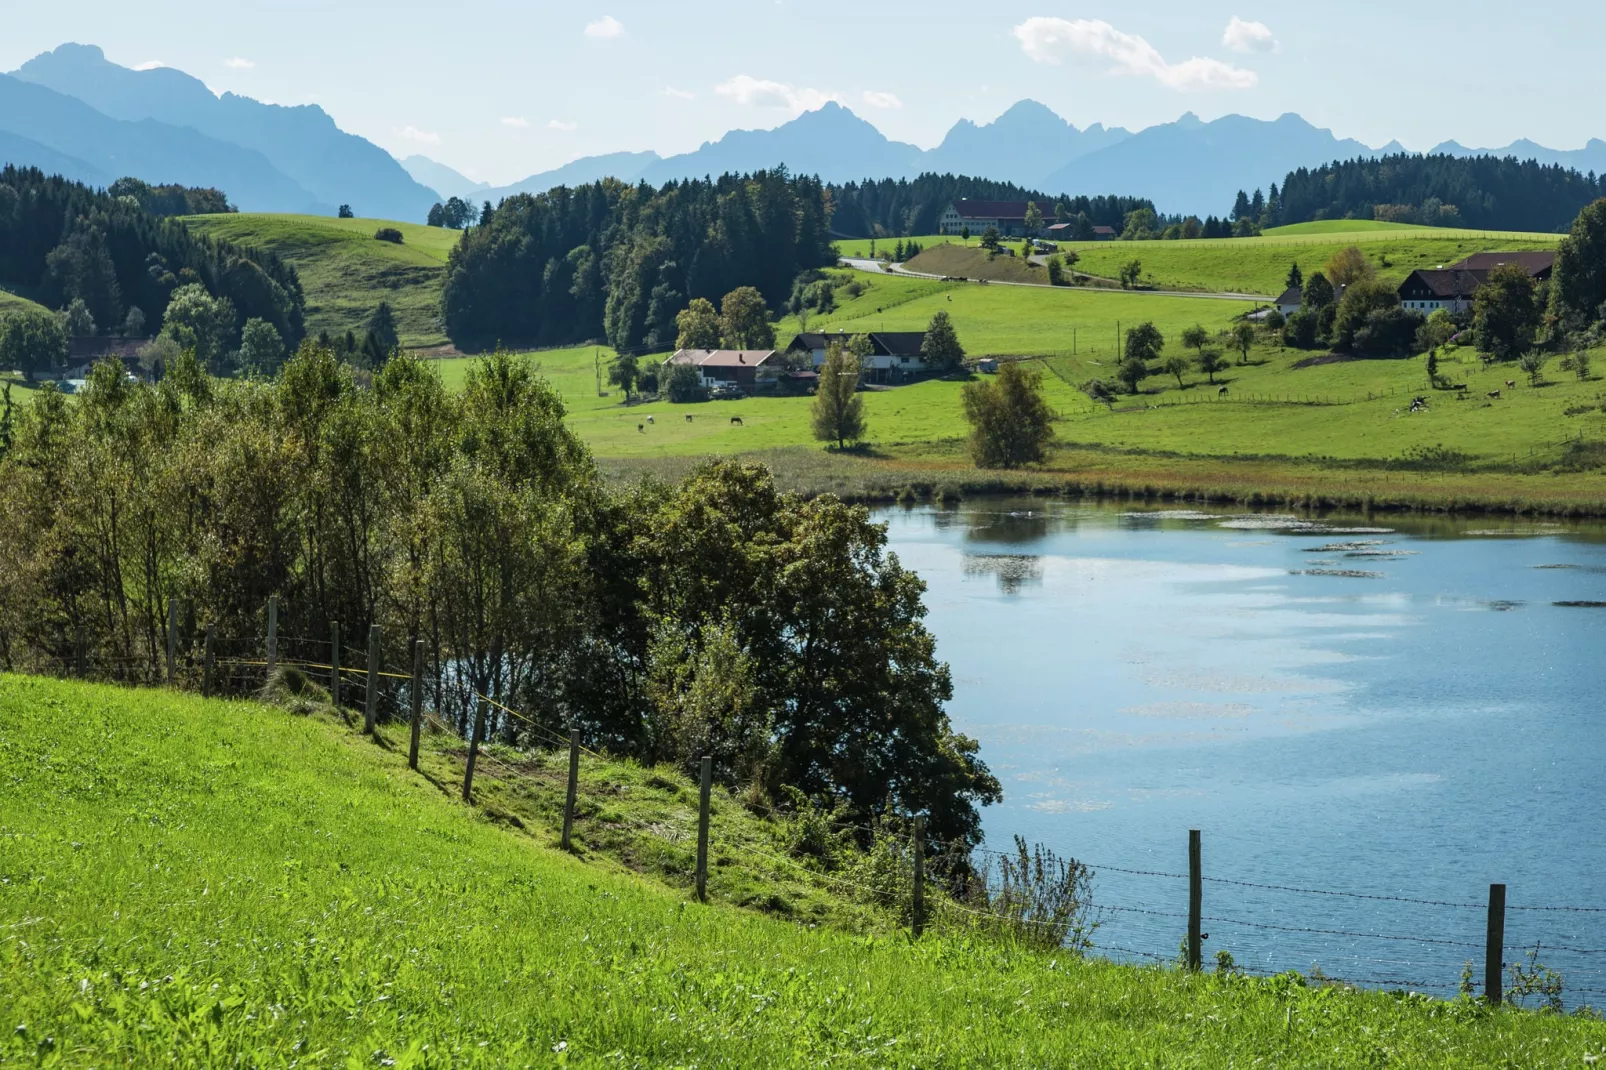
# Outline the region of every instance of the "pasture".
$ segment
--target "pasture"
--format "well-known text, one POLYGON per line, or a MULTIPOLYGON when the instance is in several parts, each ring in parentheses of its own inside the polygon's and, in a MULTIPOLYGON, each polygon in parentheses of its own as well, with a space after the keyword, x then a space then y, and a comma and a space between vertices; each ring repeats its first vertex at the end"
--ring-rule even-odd
POLYGON ((447 342, 438 317, 447 255, 461 236, 459 232, 385 220, 332 218, 319 216, 241 213, 188 217, 183 222, 197 233, 275 252, 297 269, 305 293, 307 333, 361 331, 380 301, 388 301, 395 312, 404 347, 436 347, 447 342), (376 240, 373 236, 379 227, 394 227, 405 235, 401 245, 376 240))
MULTIPOLYGON (((0 782, 0 819, 9 845, 0 866, 0 920, 8 1013, 5 1059, 31 1065, 212 1065, 385 1066, 628 1065, 836 1066, 1237 1064, 1273 1058, 1282 1065, 1565 1065, 1606 1047, 1601 1021, 1432 1001, 1423 997, 1312 986, 1296 976, 1261 978, 1122 966, 935 927, 916 943, 901 932, 809 924, 797 917, 691 902, 683 882, 628 873, 584 834, 574 856, 556 849, 549 808, 515 821, 502 793, 507 760, 547 778, 555 754, 488 758, 478 778, 489 798, 473 808, 456 799, 450 741, 431 735, 424 778, 405 768, 405 731, 384 726, 377 746, 325 713, 298 717, 274 706, 0 675, 0 752, 12 774, 0 782)), ((658 829, 686 827, 688 784, 599 768, 593 827, 606 832, 648 801, 666 810, 658 829)), ((741 874, 768 880, 807 863, 751 851, 726 836, 727 823, 752 824, 738 806, 716 801, 710 891, 741 874)), ((684 867, 685 836, 663 859, 684 867)))

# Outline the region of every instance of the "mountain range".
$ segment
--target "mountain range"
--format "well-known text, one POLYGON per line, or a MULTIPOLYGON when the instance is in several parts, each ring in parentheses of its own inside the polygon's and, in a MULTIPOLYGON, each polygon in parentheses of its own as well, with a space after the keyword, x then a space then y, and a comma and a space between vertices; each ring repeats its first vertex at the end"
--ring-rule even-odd
MULTIPOLYGON (((0 131, 21 136, 76 163, 73 178, 110 175, 221 188, 243 209, 334 214, 340 204, 350 204, 359 214, 420 221, 438 198, 384 150, 365 139, 340 130, 331 117, 316 105, 278 106, 231 93, 216 95, 199 79, 172 68, 133 70, 108 61, 99 47, 67 43, 33 59, 0 80, 0 131)), ((33 158, 8 158, 7 162, 34 164, 33 158)))
MULTIPOLYGON (((1396 141, 1376 148, 1332 134, 1291 113, 1270 121, 1231 115, 1207 122, 1192 114, 1137 131, 1095 125, 1079 129, 1036 101, 1021 100, 988 124, 962 119, 931 150, 895 140, 835 101, 771 129, 733 131, 688 153, 621 152, 585 157, 506 186, 490 186, 420 154, 398 161, 378 146, 340 128, 319 106, 279 106, 231 93, 214 94, 201 80, 172 68, 134 70, 112 63, 93 45, 65 44, 0 77, 0 163, 28 165, 101 187, 126 174, 151 182, 220 187, 243 210, 332 214, 345 203, 359 215, 421 222, 433 204, 453 195, 475 202, 609 178, 652 183, 785 165, 794 172, 816 174, 828 182, 911 178, 930 171, 1009 181, 1050 194, 1119 194, 1149 197, 1163 213, 1226 214, 1238 190, 1261 188, 1299 167, 1405 151, 1396 141)), ((1432 150, 1457 155, 1515 155, 1595 173, 1606 173, 1606 141, 1595 139, 1579 150, 1553 150, 1524 139, 1498 149, 1471 149, 1449 140, 1432 150)))

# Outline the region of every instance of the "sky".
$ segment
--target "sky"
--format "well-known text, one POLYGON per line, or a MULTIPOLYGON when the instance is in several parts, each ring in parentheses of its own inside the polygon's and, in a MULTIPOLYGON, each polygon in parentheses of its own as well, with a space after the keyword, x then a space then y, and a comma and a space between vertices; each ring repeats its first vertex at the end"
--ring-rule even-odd
POLYGON ((1147 3, 974 0, 571 0, 464 0, 447 4, 400 0, 258 0, 197 8, 170 0, 75 0, 71 4, 11 1, 0 43, 0 71, 67 41, 100 45, 114 63, 174 65, 223 90, 282 104, 318 103, 343 127, 403 156, 419 152, 493 185, 507 183, 585 155, 624 150, 688 151, 735 128, 770 128, 828 100, 841 101, 895 139, 930 148, 960 117, 986 122, 1023 97, 1041 101, 1073 123, 1141 128, 1192 112, 1207 120, 1235 112, 1269 120, 1287 111, 1376 147, 1394 138, 1419 151, 1451 138, 1469 147, 1497 147, 1523 137, 1564 150, 1606 133, 1606 116, 1590 103, 1606 97, 1606 69, 1593 55, 1606 34, 1606 7, 1597 0, 1559 0, 1531 6, 1479 0, 1443 5, 1357 0, 1348 5, 1156 0, 1147 3))

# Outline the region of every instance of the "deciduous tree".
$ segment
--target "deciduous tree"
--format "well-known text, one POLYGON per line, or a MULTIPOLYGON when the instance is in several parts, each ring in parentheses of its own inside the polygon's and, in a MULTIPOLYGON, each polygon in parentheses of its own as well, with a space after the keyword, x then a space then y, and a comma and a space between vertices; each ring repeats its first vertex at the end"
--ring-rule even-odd
POLYGON ((0 365, 19 371, 27 378, 38 378, 65 365, 68 353, 68 337, 54 316, 46 312, 29 309, 0 318, 0 365))
POLYGON ((825 360, 820 370, 816 393, 811 406, 811 425, 816 440, 835 443, 839 450, 849 442, 856 442, 863 438, 865 431, 862 400, 857 392, 860 375, 859 358, 849 353, 839 344, 833 343, 827 350, 825 360))
POLYGON ((921 352, 929 369, 940 374, 946 374, 959 368, 966 355, 947 311, 939 311, 931 318, 922 344, 921 352))
POLYGON ((1325 266, 1325 276, 1336 287, 1347 287, 1357 282, 1374 278, 1376 274, 1375 268, 1359 247, 1351 245, 1337 251, 1330 257, 1325 266))
POLYGON ((720 325, 724 346, 729 349, 770 349, 775 345, 774 331, 763 296, 755 287, 744 286, 727 293, 722 302, 720 325))
POLYGON ((1473 326, 1478 349, 1500 360, 1514 360, 1531 348, 1541 319, 1534 281, 1519 264, 1501 264, 1490 272, 1484 285, 1475 292, 1473 303, 1473 326))
POLYGON ((676 317, 677 336, 676 349, 694 349, 711 350, 720 348, 720 318, 718 312, 710 301, 705 298, 694 298, 676 317))
POLYGON ((1233 343, 1240 353, 1240 364, 1246 364, 1256 335, 1254 324, 1243 320, 1234 326, 1232 332, 1233 343))
POLYGON ((1045 460, 1047 447, 1053 437, 1053 414, 1042 394, 1042 374, 1018 361, 1010 361, 1003 364, 996 376, 965 384, 962 395, 965 416, 972 428, 969 440, 971 456, 979 468, 1012 468, 1045 460))

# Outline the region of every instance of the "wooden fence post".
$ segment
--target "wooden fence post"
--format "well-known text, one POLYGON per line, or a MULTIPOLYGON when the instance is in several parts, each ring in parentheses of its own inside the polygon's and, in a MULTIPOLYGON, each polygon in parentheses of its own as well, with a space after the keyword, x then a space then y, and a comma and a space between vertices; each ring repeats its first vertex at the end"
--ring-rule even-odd
POLYGON ((477 698, 475 716, 466 764, 463 788, 463 800, 467 803, 472 803, 472 782, 477 759, 477 753, 481 740, 485 707, 484 701, 477 698))
POLYGON ((202 694, 204 698, 210 698, 213 692, 215 657, 215 624, 209 623, 206 628, 204 645, 202 694))
POLYGON ((421 638, 414 642, 414 654, 411 687, 411 727, 409 751, 409 767, 416 771, 418 767, 418 760, 422 719, 424 642, 421 638))
POLYGON ((178 621, 177 623, 178 603, 177 599, 170 597, 168 601, 166 647, 165 681, 167 686, 172 687, 175 681, 176 669, 177 641, 178 621))
POLYGON ((572 825, 576 803, 579 756, 579 732, 577 727, 571 726, 569 737, 569 760, 566 796, 562 828, 561 847, 565 850, 571 850, 571 841, 572 825))
POLYGON ((1502 988, 1503 948, 1506 896, 1506 886, 1502 884, 1490 884, 1489 892, 1486 939, 1485 986, 1485 1001, 1491 1006, 1501 1005, 1503 995, 1502 988))
POLYGON ((379 625, 373 624, 370 629, 367 665, 367 684, 364 721, 364 732, 370 734, 374 733, 377 710, 381 631, 379 625))
POLYGON ((271 677, 276 668, 277 658, 278 602, 278 595, 271 595, 268 604, 268 625, 266 659, 268 676, 271 677))
POLYGON ((924 847, 923 843, 925 819, 923 815, 915 817, 913 835, 913 888, 911 922, 912 937, 918 940, 923 931, 924 921, 924 847))
POLYGON ((1200 971, 1202 963, 1201 915, 1202 911, 1202 876, 1201 835, 1199 830, 1189 830, 1189 906, 1187 940, 1187 968, 1192 971, 1200 971))
POLYGON ((332 621, 329 626, 330 632, 331 654, 331 683, 330 690, 332 706, 337 710, 341 707, 341 628, 339 621, 332 621))
POLYGON ((87 679, 87 663, 85 629, 83 625, 79 624, 76 629, 75 642, 75 674, 80 679, 87 679))
POLYGON ((711 757, 703 755, 700 765, 700 787, 699 820, 697 848, 696 893, 699 901, 706 902, 707 860, 711 782, 711 757))

